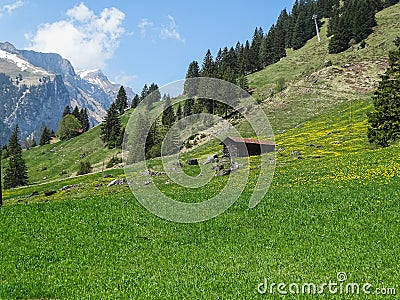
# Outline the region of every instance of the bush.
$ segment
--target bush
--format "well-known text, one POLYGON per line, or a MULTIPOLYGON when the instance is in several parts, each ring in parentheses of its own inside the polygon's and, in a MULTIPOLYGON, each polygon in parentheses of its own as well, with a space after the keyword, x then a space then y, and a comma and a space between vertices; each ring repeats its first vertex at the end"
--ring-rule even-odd
POLYGON ((79 128, 80 130, 81 128, 81 124, 77 118, 72 115, 67 115, 63 117, 59 123, 58 128, 57 134, 60 139, 65 141, 70 139, 78 135, 79 128))
POLYGON ((275 93, 276 92, 278 93, 282 91, 286 88, 286 83, 284 78, 279 78, 276 83, 275 89, 275 93))
POLYGON ((161 148, 162 144, 160 142, 149 149, 149 151, 147 151, 145 155, 146 159, 149 159, 159 157, 161 156, 161 148))
POLYGON ((79 167, 77 174, 78 175, 82 175, 90 173, 92 171, 92 167, 89 161, 81 161, 79 167))
POLYGON ((112 168, 113 166, 117 164, 122 163, 122 158, 118 158, 117 156, 112 156, 112 158, 107 162, 106 167, 107 168, 112 168))

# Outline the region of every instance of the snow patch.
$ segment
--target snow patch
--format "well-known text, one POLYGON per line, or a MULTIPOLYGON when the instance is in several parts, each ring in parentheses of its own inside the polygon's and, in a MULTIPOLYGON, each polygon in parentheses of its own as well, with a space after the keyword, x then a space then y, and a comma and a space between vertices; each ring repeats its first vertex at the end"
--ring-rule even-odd
POLYGON ((8 52, 0 49, 0 59, 8 60, 9 61, 17 65, 17 66, 21 71, 25 71, 29 69, 32 69, 35 74, 50 75, 49 73, 43 70, 39 69, 35 67, 27 61, 22 59, 15 54, 11 53, 8 52))

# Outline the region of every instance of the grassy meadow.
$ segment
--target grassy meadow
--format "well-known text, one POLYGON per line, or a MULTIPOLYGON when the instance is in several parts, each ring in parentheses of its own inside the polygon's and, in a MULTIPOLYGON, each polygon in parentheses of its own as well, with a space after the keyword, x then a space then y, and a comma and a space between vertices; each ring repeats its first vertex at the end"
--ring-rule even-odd
MULTIPOLYGON (((373 287, 397 287, 399 275, 398 260, 399 238, 399 189, 400 153, 398 145, 388 149, 370 149, 363 133, 366 125, 361 118, 368 106, 362 101, 354 104, 352 132, 349 134, 349 115, 343 107, 275 137, 279 146, 285 149, 278 155, 275 176, 269 191, 261 203, 253 210, 246 206, 259 171, 251 168, 248 185, 238 201, 222 215, 206 222, 194 224, 181 224, 169 222, 152 215, 137 202, 126 185, 107 187, 109 181, 123 176, 121 169, 106 171, 110 178, 104 178, 99 173, 7 191, 5 195, 5 206, 0 210, 1 226, 0 299, 7 299, 117 299, 183 299, 249 299, 278 296, 277 292, 272 295, 259 295, 256 288, 266 277, 272 282, 300 283, 309 282, 321 283, 336 279, 337 272, 346 272, 349 282, 371 283, 373 287), (43 190, 57 189, 69 184, 77 184, 72 188, 45 198, 43 190), (304 159, 295 158, 289 153, 293 150, 301 152, 304 159), (39 191, 39 196, 29 197, 33 190, 39 191), (307 143, 320 144, 321 148, 312 147, 307 143), (328 135, 328 129, 337 133, 328 135), (341 144, 332 143, 339 138, 341 144), (319 153, 321 158, 312 158, 319 153)), ((155 181, 167 193, 176 194, 175 185, 164 185, 167 178, 165 174, 155 181)), ((217 191, 224 186, 226 179, 215 178, 208 185, 207 194, 211 188, 217 191)), ((352 299, 354 295, 336 295, 337 299, 352 299)), ((231 176, 242 176, 240 170, 231 176)), ((193 192, 193 198, 202 196, 193 192)))
MULTIPOLYGON (((220 216, 205 222, 190 224, 173 223, 156 217, 140 205, 126 184, 107 187, 113 179, 125 177, 122 168, 112 168, 101 172, 103 163, 121 150, 106 150, 99 137, 99 126, 72 140, 34 148, 23 153, 29 170, 30 186, 3 191, 4 205, 0 210, 0 299, 282 299, 278 292, 260 295, 256 288, 266 279, 274 283, 320 284, 336 281, 338 272, 345 272, 348 278, 345 283, 371 284, 371 295, 359 294, 287 295, 292 299, 305 299, 318 297, 322 299, 390 299, 396 296, 376 295, 377 288, 394 288, 399 295, 400 261, 400 202, 400 144, 384 149, 374 149, 367 141, 367 114, 372 108, 371 96, 379 74, 383 72, 385 64, 382 39, 388 43, 397 29, 391 27, 399 21, 399 4, 377 14, 379 26, 367 41, 370 47, 360 50, 355 46, 341 55, 326 56, 327 40, 315 49, 315 38, 297 52, 288 51, 288 58, 248 77, 253 94, 267 114, 274 129, 277 146, 275 175, 269 190, 259 205, 250 210, 248 203, 259 174, 256 157, 229 176, 242 176, 249 171, 248 183, 236 203, 220 216), (89 159, 94 167, 94 173, 75 177, 80 159, 89 159), (284 87, 279 93, 274 90, 280 78, 284 78, 284 87), (324 60, 331 60, 333 66, 323 67, 324 60), (54 194, 45 197, 44 192, 54 190, 54 194)), ((195 202, 221 190, 227 184, 227 177, 215 177, 202 189, 181 189, 175 184, 167 184, 168 176, 160 175, 153 181, 162 191, 183 201, 190 198, 195 202)), ((183 155, 184 159, 191 157, 204 158, 222 148, 216 142, 202 145, 183 155)), ((186 174, 197 176, 199 171, 196 167, 184 166, 186 174)), ((149 160, 151 168, 160 168, 160 160, 149 160)), ((129 114, 123 116, 122 123, 126 124, 129 114)), ((247 126, 243 123, 238 126, 245 131, 247 126)))

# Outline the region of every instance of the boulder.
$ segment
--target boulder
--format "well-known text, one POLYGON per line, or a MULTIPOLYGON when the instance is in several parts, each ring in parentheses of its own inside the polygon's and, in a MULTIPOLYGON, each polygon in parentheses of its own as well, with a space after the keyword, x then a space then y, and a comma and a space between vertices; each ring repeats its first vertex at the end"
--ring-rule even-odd
POLYGON ((217 162, 218 158, 218 154, 214 154, 214 155, 209 156, 203 164, 204 165, 211 163, 213 163, 217 162))
POLYGON ((293 151, 292 154, 293 157, 297 157, 301 156, 301 153, 298 151, 293 151))
POLYGON ((231 170, 230 169, 224 170, 226 169, 222 170, 218 173, 216 175, 217 177, 221 176, 225 176, 230 174, 231 172, 231 170))
POLYGON ((46 196, 50 196, 56 193, 56 191, 54 190, 48 190, 44 192, 45 197, 46 196))
POLYGON ((190 165, 194 166, 192 165, 198 165, 199 164, 197 159, 189 159, 188 161, 187 159, 187 164, 190 165))
POLYGON ((32 197, 37 196, 39 195, 38 191, 33 191, 28 197, 28 198, 32 197))

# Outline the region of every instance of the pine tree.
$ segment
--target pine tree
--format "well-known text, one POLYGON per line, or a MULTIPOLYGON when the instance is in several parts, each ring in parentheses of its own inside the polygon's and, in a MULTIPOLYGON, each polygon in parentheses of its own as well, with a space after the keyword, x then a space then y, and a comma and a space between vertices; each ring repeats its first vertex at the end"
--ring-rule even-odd
POLYGON ((252 72, 252 67, 250 59, 250 48, 249 41, 247 40, 243 49, 243 54, 241 60, 242 68, 244 72, 244 75, 246 75, 252 72))
POLYGON ((260 57, 259 57, 262 40, 264 36, 262 28, 260 27, 261 28, 256 28, 254 32, 252 41, 249 54, 249 58, 251 67, 251 72, 257 71, 261 69, 261 66, 260 57))
POLYGON ((161 94, 159 90, 158 86, 156 83, 152 83, 149 87, 148 91, 148 95, 146 100, 147 108, 150 110, 153 104, 159 102, 161 99, 161 94))
POLYGON ((73 112, 72 110, 72 114, 76 119, 80 120, 80 115, 79 111, 78 106, 75 106, 73 112))
POLYGON ((182 106, 181 108, 181 103, 178 103, 178 105, 176 113, 176 120, 180 121, 178 120, 182 119, 183 115, 182 106))
POLYGON ((148 96, 149 92, 149 90, 147 84, 145 84, 141 92, 140 101, 142 101, 148 96))
POLYGON ((123 114, 125 109, 128 107, 128 99, 124 88, 121 84, 121 86, 118 92, 117 97, 115 102, 120 114, 123 114))
MULTIPOLYGON (((197 80, 192 80, 188 81, 185 81, 184 88, 184 94, 188 96, 189 97, 194 97, 196 96, 198 91, 197 80)), ((188 69, 186 76, 186 79, 188 79, 200 77, 200 73, 199 66, 197 61, 192 61, 189 66, 188 69)))
POLYGON ((8 148, 9 156, 10 154, 8 165, 5 171, 4 178, 4 188, 7 189, 25 185, 28 183, 28 179, 27 170, 25 162, 22 157, 22 149, 19 143, 19 128, 17 124, 10 138, 8 148))
POLYGON ((167 127, 171 127, 174 123, 176 119, 176 116, 173 108, 171 105, 171 99, 169 95, 164 95, 163 100, 164 101, 165 101, 163 114, 162 115, 162 124, 167 127))
POLYGON ((201 77, 215 77, 216 74, 215 65, 210 49, 208 49, 203 61, 201 72, 201 77))
POLYGON ((241 88, 246 91, 250 90, 249 89, 249 87, 247 77, 242 75, 243 76, 241 76, 237 79, 237 83, 236 84, 241 88))
POLYGON ((352 32, 352 36, 357 44, 369 36, 373 32, 372 28, 377 25, 375 17, 375 14, 377 10, 377 4, 372 1, 374 0, 366 0, 364 1, 357 1, 355 5, 356 16, 355 17, 356 20, 353 19, 352 32))
POLYGON ((146 138, 145 148, 145 152, 146 156, 147 159, 152 158, 159 156, 160 156, 161 152, 161 144, 159 130, 159 119, 156 119, 150 126, 148 134, 146 138))
POLYGON ((339 53, 344 51, 349 48, 349 43, 351 38, 351 34, 348 28, 349 27, 339 25, 343 22, 339 21, 339 23, 338 27, 336 31, 332 37, 328 45, 329 53, 333 54, 334 53, 339 53))
POLYGON ((194 103, 194 99, 190 98, 186 99, 185 102, 183 112, 184 117, 186 117, 192 115, 193 111, 194 103))
POLYGON ((136 94, 133 99, 132 101, 131 108, 135 108, 139 105, 140 101, 140 98, 138 94, 136 94))
POLYGON ((42 146, 46 144, 49 144, 52 137, 51 136, 51 131, 46 125, 42 130, 40 139, 39 144, 42 146))
POLYGON ((381 81, 377 90, 374 94, 373 100, 375 110, 368 115, 370 126, 368 130, 368 135, 369 141, 383 147, 387 147, 396 141, 400 139, 400 37, 398 37, 395 42, 397 49, 389 53, 389 67, 383 76, 381 76, 381 81))
POLYGON ((119 110, 114 102, 107 111, 107 114, 104 121, 101 125, 101 136, 102 140, 106 145, 110 149, 122 146, 121 139, 121 125, 119 117, 119 110))
POLYGON ((81 124, 83 132, 87 132, 90 128, 89 117, 88 119, 87 109, 85 108, 84 110, 82 107, 79 113, 79 120, 81 124))
POLYGON ((144 154, 146 143, 147 132, 146 131, 149 125, 149 120, 145 114, 139 113, 137 117, 137 122, 135 122, 134 127, 129 137, 129 141, 127 145, 128 151, 127 164, 130 164, 141 161, 145 158, 140 154, 144 154))
POLYGON ((63 117, 69 114, 71 114, 71 110, 69 106, 67 105, 64 110, 62 116, 63 117))

